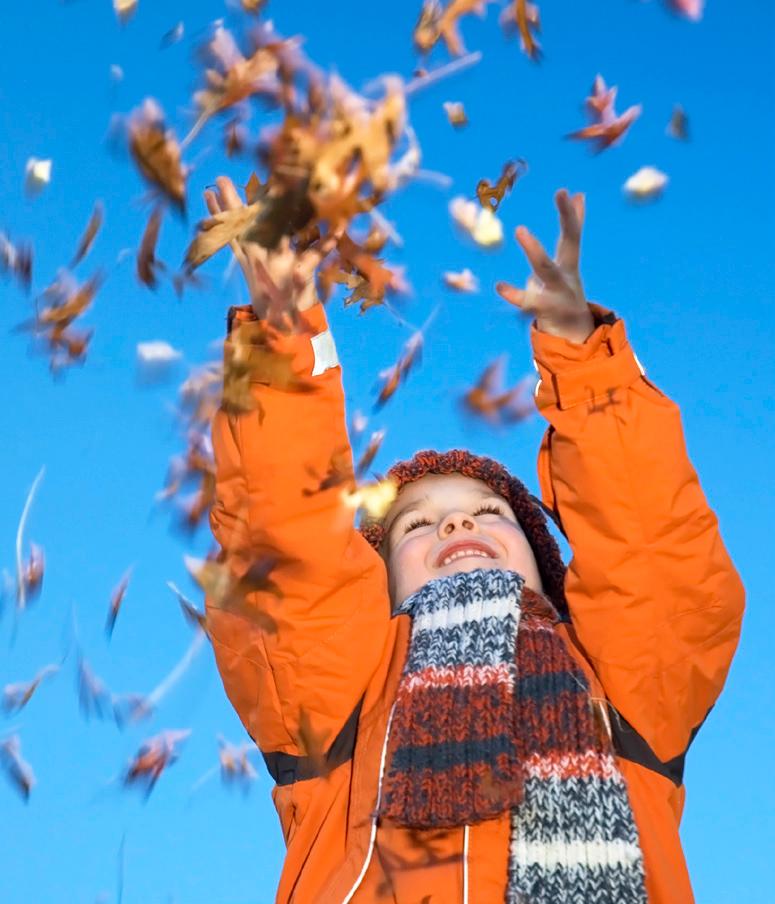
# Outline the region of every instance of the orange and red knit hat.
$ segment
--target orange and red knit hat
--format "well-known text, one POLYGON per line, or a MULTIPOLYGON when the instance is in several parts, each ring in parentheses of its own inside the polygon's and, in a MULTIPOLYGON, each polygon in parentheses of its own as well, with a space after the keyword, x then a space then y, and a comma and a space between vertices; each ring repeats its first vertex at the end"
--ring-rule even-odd
MULTIPOLYGON (((424 450, 417 453, 409 460, 398 462, 391 467, 386 476, 395 482, 399 492, 404 485, 415 481, 428 474, 448 474, 457 473, 483 482, 510 504, 530 544, 537 563, 545 594, 552 602, 563 620, 569 616, 564 591, 565 568, 558 544, 548 529, 543 504, 527 490, 524 484, 508 472, 505 467, 492 459, 475 455, 464 450, 456 449, 445 452, 424 450)), ((370 545, 379 551, 385 536, 383 520, 366 520, 360 527, 361 532, 370 545)))

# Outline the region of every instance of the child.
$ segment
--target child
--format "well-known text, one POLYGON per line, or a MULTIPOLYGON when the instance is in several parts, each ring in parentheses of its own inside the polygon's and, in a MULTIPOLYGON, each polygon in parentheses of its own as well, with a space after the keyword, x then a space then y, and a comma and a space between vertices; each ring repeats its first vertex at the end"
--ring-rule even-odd
MULTIPOLYGON (((534 317, 530 336, 540 378, 535 404, 550 423, 537 460, 542 503, 500 464, 464 451, 422 452, 390 469, 400 491, 386 515, 357 531, 340 495, 342 460, 352 470, 339 365, 324 311, 309 280, 317 259, 282 250, 272 257, 253 245, 234 249, 251 283, 254 305, 231 309, 227 358, 259 327, 308 391, 292 391, 255 352, 250 387, 256 410, 234 414, 219 410, 213 426, 218 495, 210 519, 225 562, 239 580, 261 556, 272 555, 271 583, 246 595, 240 608, 209 597, 208 626, 226 693, 267 762, 287 850, 276 901, 298 904, 518 904, 686 904, 693 899, 678 833, 684 798, 682 776, 685 751, 721 690, 739 635, 745 594, 686 453, 678 408, 647 379, 615 314, 585 300, 577 268, 584 198, 557 192, 562 230, 554 261, 522 226, 516 234, 535 272, 524 291, 499 284, 502 296, 534 317), (568 539, 574 557, 565 568, 541 510, 549 512, 568 539), (293 333, 276 327, 290 296, 298 313, 293 333), (261 289, 269 269, 286 294, 261 289)), ((242 204, 232 184, 223 178, 206 199, 211 212, 242 204)))

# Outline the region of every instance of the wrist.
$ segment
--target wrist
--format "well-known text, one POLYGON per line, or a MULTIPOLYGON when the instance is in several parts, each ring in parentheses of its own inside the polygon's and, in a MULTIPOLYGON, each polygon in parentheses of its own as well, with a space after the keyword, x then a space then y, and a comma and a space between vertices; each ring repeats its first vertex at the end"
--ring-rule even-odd
POLYGON ((588 306, 583 312, 572 316, 566 317, 561 320, 537 317, 536 326, 538 330, 577 344, 583 344, 592 334, 596 328, 595 320, 591 311, 588 306))

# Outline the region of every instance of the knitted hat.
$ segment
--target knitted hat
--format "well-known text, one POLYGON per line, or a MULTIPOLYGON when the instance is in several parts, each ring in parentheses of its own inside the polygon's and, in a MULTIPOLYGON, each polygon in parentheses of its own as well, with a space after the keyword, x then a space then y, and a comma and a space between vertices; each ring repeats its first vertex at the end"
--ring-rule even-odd
MULTIPOLYGON (((548 529, 544 511, 549 511, 537 498, 531 495, 523 483, 509 473, 506 468, 493 459, 474 455, 464 450, 455 449, 444 453, 428 450, 417 452, 411 460, 398 462, 391 467, 386 476, 393 479, 399 490, 405 485, 415 481, 428 474, 458 474, 482 481, 509 503, 530 544, 535 557, 545 594, 552 602, 563 620, 569 616, 564 591, 565 568, 558 545, 548 529)), ((361 523, 360 531, 368 542, 378 551, 385 537, 384 520, 371 519, 361 523)))

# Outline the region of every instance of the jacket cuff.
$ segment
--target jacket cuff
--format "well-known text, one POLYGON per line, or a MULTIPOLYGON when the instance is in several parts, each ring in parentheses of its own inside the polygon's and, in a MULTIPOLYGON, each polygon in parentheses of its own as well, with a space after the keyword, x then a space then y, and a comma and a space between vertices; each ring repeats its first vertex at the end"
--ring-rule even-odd
POLYGON ((227 337, 224 350, 226 359, 237 354, 243 361, 246 348, 250 357, 251 382, 273 383, 278 382, 271 377, 277 369, 277 361, 282 358, 290 360, 293 373, 300 378, 314 377, 339 364, 338 358, 332 334, 328 326, 324 305, 319 302, 299 314, 296 328, 290 332, 284 332, 268 325, 265 320, 259 320, 250 305, 232 306, 229 310, 227 324, 227 337))
POLYGON ((624 322, 611 311, 599 305, 589 303, 596 325, 595 329, 585 342, 580 344, 540 331, 534 321, 531 327, 531 340, 535 366, 540 378, 535 391, 536 404, 539 410, 555 407, 561 410, 569 409, 583 402, 591 403, 609 398, 614 390, 627 387, 645 375, 645 371, 635 355, 627 339, 624 322))

